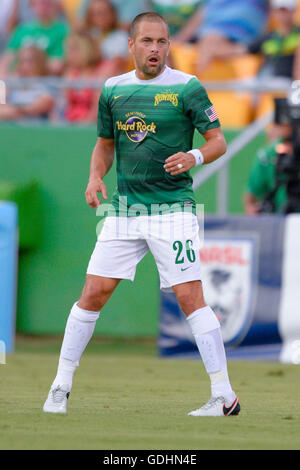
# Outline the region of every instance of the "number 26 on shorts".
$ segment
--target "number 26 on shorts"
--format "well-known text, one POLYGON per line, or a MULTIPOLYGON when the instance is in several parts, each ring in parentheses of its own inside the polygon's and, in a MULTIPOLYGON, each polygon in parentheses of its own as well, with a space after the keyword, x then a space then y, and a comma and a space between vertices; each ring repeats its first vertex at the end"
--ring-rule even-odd
MULTIPOLYGON (((178 240, 173 242, 173 250, 178 252, 177 253, 175 261, 175 264, 180 264, 184 263, 185 259, 184 256, 184 252, 183 243, 178 240)), ((192 248, 193 242, 192 240, 187 240, 185 244, 185 250, 188 261, 192 263, 195 262, 196 256, 195 257, 195 252, 192 248)))

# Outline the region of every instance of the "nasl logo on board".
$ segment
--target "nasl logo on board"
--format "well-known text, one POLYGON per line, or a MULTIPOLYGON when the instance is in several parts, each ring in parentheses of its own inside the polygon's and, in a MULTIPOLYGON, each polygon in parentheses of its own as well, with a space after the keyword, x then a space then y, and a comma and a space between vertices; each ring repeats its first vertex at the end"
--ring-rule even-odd
POLYGON ((203 275, 203 286, 205 299, 207 303, 213 309, 221 324, 223 339, 225 344, 236 344, 242 341, 250 328, 252 316, 253 281, 254 240, 248 239, 212 239, 208 237, 205 241, 204 246, 200 251, 200 256, 203 275))

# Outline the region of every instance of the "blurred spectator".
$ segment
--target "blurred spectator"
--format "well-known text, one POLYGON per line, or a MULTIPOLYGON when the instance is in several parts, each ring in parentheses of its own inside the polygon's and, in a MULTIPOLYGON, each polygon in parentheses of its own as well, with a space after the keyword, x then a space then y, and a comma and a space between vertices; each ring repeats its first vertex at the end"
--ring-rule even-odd
MULTIPOLYGON (((115 7, 118 19, 118 27, 129 31, 131 23, 135 16, 139 14, 150 10, 150 0, 111 0, 112 5, 115 7)), ((92 0, 81 0, 81 6, 79 9, 78 17, 80 23, 82 20, 85 16, 88 7, 92 0)))
MULTIPOLYGON (((14 10, 10 21, 12 29, 22 24, 32 22, 38 20, 34 6, 34 0, 14 0, 14 10)), ((64 21, 67 17, 65 10, 64 5, 68 0, 57 0, 57 10, 59 14, 59 18, 64 21)))
POLYGON ((199 54, 197 66, 198 73, 202 73, 211 62, 215 59, 225 60, 231 58, 235 51, 236 43, 248 45, 254 42, 265 30, 268 24, 269 10, 268 0, 205 0, 202 10, 200 24, 197 31, 197 35, 199 39, 199 54))
POLYGON ((260 78, 275 77, 300 78, 300 27, 294 24, 294 20, 297 4, 297 0, 271 0, 272 13, 275 23, 275 29, 265 34, 256 41, 248 46, 237 46, 236 50, 238 54, 250 53, 257 54, 262 54, 264 61, 258 75, 260 78), (297 55, 298 59, 294 60, 297 55))
POLYGON ((192 41, 196 39, 196 30, 198 29, 200 20, 200 5, 202 5, 204 0, 152 0, 151 3, 152 10, 164 17, 169 26, 170 34, 173 39, 182 42, 192 41))
POLYGON ((32 0, 13 0, 14 2, 14 6, 13 13, 10 20, 10 26, 13 30, 15 28, 20 24, 34 21, 38 20, 34 9, 32 4, 32 0))
MULTIPOLYGON (((48 89, 40 82, 35 82, 33 86, 24 85, 14 86, 12 90, 8 89, 7 100, 7 104, 0 105, 0 120, 10 120, 40 118, 47 118, 53 107, 54 101, 48 89)), ((45 53, 34 46, 29 46, 19 50, 17 56, 17 64, 15 72, 15 76, 24 78, 41 77, 45 75, 47 71, 47 65, 45 53)))
POLYGON ((90 34, 98 43, 98 45, 102 58, 106 60, 109 59, 114 61, 116 69, 119 74, 123 73, 127 63, 128 57, 128 33, 122 29, 118 29, 117 24, 118 23, 116 11, 112 4, 107 0, 91 0, 87 9, 82 26, 84 31, 90 34))
POLYGON ((63 42, 68 30, 68 26, 63 22, 58 20, 59 10, 59 5, 58 0, 32 0, 32 6, 37 17, 37 21, 20 24, 14 31, 9 41, 4 55, 0 64, 0 75, 5 76, 13 66, 17 51, 24 46, 35 45, 46 52, 48 69, 49 74, 57 74, 61 73, 63 66, 63 42))
MULTIPOLYGON (((88 79, 93 80, 97 79, 103 81, 114 74, 113 65, 111 61, 101 61, 99 50, 93 38, 87 34, 83 33, 69 35, 66 41, 66 70, 64 76, 69 80, 88 79)), ((101 90, 90 88, 83 88, 79 89, 69 89, 65 90, 65 107, 63 112, 65 120, 75 122, 95 122, 97 118, 99 96, 101 90)))
POLYGON ((2 0, 1 2, 0 15, 0 55, 4 49, 8 39, 11 30, 9 26, 14 7, 14 0, 2 0))

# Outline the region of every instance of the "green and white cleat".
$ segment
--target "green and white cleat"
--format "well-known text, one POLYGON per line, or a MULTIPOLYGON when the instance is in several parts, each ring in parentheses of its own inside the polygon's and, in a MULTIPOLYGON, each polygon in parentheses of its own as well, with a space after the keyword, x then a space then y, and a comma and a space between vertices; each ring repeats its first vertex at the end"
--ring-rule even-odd
POLYGON ((56 413, 67 414, 67 401, 69 397, 70 391, 69 385, 59 385, 54 388, 50 389, 48 396, 45 402, 43 407, 43 411, 47 413, 56 413))
POLYGON ((208 417, 213 416, 213 417, 234 415, 238 415, 240 411, 241 407, 240 406, 238 396, 230 403, 227 402, 224 397, 212 397, 205 405, 198 409, 187 414, 190 416, 199 416, 208 417))

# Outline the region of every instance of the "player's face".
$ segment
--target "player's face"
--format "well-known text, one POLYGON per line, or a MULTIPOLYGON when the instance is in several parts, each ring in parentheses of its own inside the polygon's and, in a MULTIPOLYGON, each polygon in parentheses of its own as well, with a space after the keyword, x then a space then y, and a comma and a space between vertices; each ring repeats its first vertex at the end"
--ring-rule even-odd
POLYGON ((166 63, 167 57, 169 50, 170 44, 167 27, 162 21, 153 22, 145 21, 140 22, 137 26, 137 30, 134 37, 129 39, 129 50, 133 56, 134 61, 138 78, 143 79, 152 79, 161 73, 166 63))

